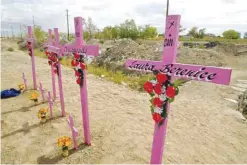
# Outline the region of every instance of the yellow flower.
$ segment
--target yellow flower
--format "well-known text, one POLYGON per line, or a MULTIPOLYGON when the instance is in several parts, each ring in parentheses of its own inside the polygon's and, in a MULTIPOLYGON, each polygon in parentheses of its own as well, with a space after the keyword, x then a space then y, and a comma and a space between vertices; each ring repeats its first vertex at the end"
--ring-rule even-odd
POLYGON ((38 98, 39 96, 40 95, 36 92, 31 93, 31 96, 29 98, 32 100, 34 100, 38 98))
POLYGON ((48 113, 48 108, 41 108, 38 112, 38 118, 41 118, 42 116, 46 116, 47 111, 48 113))
POLYGON ((19 84, 18 86, 20 90, 23 90, 25 87, 25 85, 23 84, 19 84))
POLYGON ((68 137, 64 136, 59 138, 58 137, 57 145, 60 147, 67 146, 67 147, 72 143, 72 139, 68 137))

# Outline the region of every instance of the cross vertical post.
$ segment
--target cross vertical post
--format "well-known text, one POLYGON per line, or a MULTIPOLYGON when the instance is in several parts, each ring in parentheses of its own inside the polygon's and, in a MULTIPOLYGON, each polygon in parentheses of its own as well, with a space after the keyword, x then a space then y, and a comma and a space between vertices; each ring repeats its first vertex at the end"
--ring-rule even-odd
POLYGON ((68 124, 71 129, 72 133, 73 143, 74 143, 74 147, 77 151, 78 147, 77 140, 78 132, 74 125, 74 122, 72 116, 69 116, 69 119, 67 119, 68 124))
POLYGON ((23 71, 22 76, 25 87, 25 90, 27 90, 27 83, 26 82, 27 80, 24 73, 23 71))
POLYGON ((44 94, 44 90, 41 82, 40 81, 40 85, 39 89, 41 93, 43 101, 44 103, 45 99, 44 94))
POLYGON ((34 49, 33 50, 34 43, 33 45, 34 40, 32 32, 32 27, 30 26, 28 26, 28 40, 31 41, 31 57, 32 65, 32 69, 33 83, 34 89, 37 89, 36 76, 35 64, 34 51, 33 53, 34 49))
MULTIPOLYGON (((58 61, 57 65, 58 79, 59 90, 60 96, 60 102, 62 114, 63 117, 65 117, 66 113, 65 115, 65 111, 64 97, 63 93, 62 78, 61 65, 59 61, 58 61)), ((59 47, 59 37, 58 28, 54 28, 54 32, 55 44, 56 47, 59 47)), ((58 58, 60 58, 60 53, 57 54, 58 58)))
POLYGON ((51 94, 49 90, 48 92, 48 97, 47 98, 49 106, 50 113, 50 117, 52 120, 53 116, 53 111, 52 110, 53 102, 51 98, 51 94))

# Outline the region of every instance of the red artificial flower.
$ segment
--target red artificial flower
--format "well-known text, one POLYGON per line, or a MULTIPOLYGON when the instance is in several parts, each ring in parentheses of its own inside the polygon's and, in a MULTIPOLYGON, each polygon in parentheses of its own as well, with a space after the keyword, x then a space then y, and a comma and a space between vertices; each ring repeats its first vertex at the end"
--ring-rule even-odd
POLYGON ((57 70, 55 69, 54 68, 54 73, 57 74, 57 70))
POLYGON ((81 78, 77 78, 76 83, 79 84, 81 83, 81 78))
POLYGON ((162 85, 159 83, 158 83, 154 86, 154 90, 156 94, 160 95, 162 92, 162 85))
POLYGON ((84 70, 86 69, 86 65, 84 63, 80 63, 80 67, 83 71, 84 70))
POLYGON ((72 66, 76 66, 80 63, 78 61, 74 60, 72 60, 71 63, 72 66))
POLYGON ((153 101, 153 105, 161 108, 163 104, 163 101, 159 100, 161 99, 157 97, 155 97, 153 101))
POLYGON ((53 67, 57 67, 57 63, 55 63, 54 62, 53 67))
POLYGON ((166 93, 167 97, 172 98, 176 95, 176 90, 173 86, 169 86, 168 88, 167 86, 166 93))
POLYGON ((165 118, 161 117, 161 115, 157 113, 153 113, 152 116, 153 116, 153 120, 157 123, 161 122, 161 121, 165 118))
POLYGON ((77 53, 74 53, 74 57, 75 59, 79 59, 80 57, 81 56, 77 53))
POLYGON ((78 77, 80 77, 80 73, 76 70, 75 71, 75 75, 78 77))
POLYGON ((144 90, 148 92, 149 93, 151 93, 153 90, 153 86, 151 82, 147 81, 144 85, 144 90))
POLYGON ((49 55, 49 52, 47 51, 44 52, 46 53, 44 54, 49 55))
POLYGON ((156 78, 159 83, 163 83, 167 81, 168 79, 167 75, 160 73, 159 72, 156 76, 156 78))
POLYGON ((48 61, 48 64, 51 65, 52 63, 52 61, 48 61))

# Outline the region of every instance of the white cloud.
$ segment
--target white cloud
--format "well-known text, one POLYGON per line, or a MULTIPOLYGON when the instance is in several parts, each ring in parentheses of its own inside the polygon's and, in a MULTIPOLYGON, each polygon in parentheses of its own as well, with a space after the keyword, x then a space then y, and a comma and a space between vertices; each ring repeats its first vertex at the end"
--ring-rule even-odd
MULTIPOLYGON (((164 31, 166 7, 165 0, 86 0, 2 0, 2 20, 3 18, 2 28, 9 31, 12 24, 17 34, 19 31, 19 24, 32 25, 32 15, 35 19, 35 23, 42 26, 46 30, 50 28, 58 27, 60 31, 66 32, 66 15, 65 10, 69 8, 70 22, 70 31, 74 33, 73 22, 73 17, 78 16, 82 16, 83 18, 92 17, 93 21, 99 28, 103 28, 105 26, 118 24, 127 19, 134 18, 137 24, 150 24, 157 27, 160 33, 164 31)), ((207 32, 219 34, 228 29, 235 29, 243 34, 247 29, 247 0, 170 0, 170 9, 169 14, 181 14, 181 24, 188 29, 194 26, 198 26, 200 28, 206 28, 207 32)))

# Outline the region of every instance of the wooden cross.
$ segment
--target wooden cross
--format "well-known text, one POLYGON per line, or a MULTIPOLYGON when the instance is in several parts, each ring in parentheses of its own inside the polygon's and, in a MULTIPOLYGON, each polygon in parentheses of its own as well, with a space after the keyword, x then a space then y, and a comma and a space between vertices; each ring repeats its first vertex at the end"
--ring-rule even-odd
MULTIPOLYGON (((86 56, 98 56, 99 54, 99 46, 95 45, 84 45, 83 42, 83 32, 82 21, 82 17, 76 17, 74 18, 75 30, 75 43, 73 44, 66 44, 63 46, 62 46, 60 50, 56 49, 58 51, 60 51, 60 53, 74 53, 83 54, 86 56)), ((85 142, 87 145, 91 145, 90 131, 89 124, 88 105, 88 96, 87 91, 86 76, 86 72, 87 71, 83 70, 83 85, 80 85, 80 96, 82 111, 82 116, 84 131, 85 142)))
MULTIPOLYGON (((214 67, 202 66, 198 65, 182 64, 176 63, 176 58, 177 50, 180 19, 180 15, 170 15, 167 17, 166 24, 165 36, 163 51, 162 61, 135 60, 129 60, 125 63, 125 67, 132 70, 151 72, 157 70, 161 72, 171 76, 172 80, 176 77, 180 77, 188 79, 193 79, 193 80, 210 82, 212 83, 228 85, 230 81, 231 75, 231 69, 226 68, 226 69, 214 67)), ((151 159, 150 164, 162 164, 163 148, 164 148, 166 133, 168 117, 166 117, 165 120, 161 126, 155 123, 155 128, 154 132, 152 150, 151 159)), ((171 106, 167 102, 167 112, 169 112, 169 107, 171 106)))
POLYGON ((26 82, 27 80, 24 73, 23 71, 22 76, 25 87, 25 90, 27 90, 27 83, 26 82))
MULTIPOLYGON (((56 99, 56 90, 55 77, 54 68, 52 64, 50 66, 51 68, 52 82, 53 95, 53 99, 56 99)), ((52 30, 50 29, 48 29, 48 42, 44 43, 44 47, 46 50, 48 45, 53 45, 52 40, 52 30)))
POLYGON ((28 37, 27 39, 28 43, 32 44, 30 45, 31 47, 30 46, 31 54, 32 67, 32 71, 33 81, 34 89, 37 89, 36 76, 35 64, 35 60, 33 51, 34 51, 33 47, 34 39, 32 33, 32 27, 30 26, 28 26, 28 37))
POLYGON ((42 83, 40 81, 40 85, 39 89, 41 93, 43 101, 44 102, 45 101, 44 94, 44 90, 42 86, 42 83))
POLYGON ((50 117, 52 120, 53 116, 53 110, 52 112, 53 100, 51 99, 51 95, 49 90, 48 92, 48 97, 47 98, 49 106, 50 113, 50 117))
POLYGON ((77 151, 78 148, 77 141, 78 132, 74 125, 74 122, 72 116, 69 116, 69 119, 67 119, 67 123, 68 122, 70 129, 71 127, 73 141, 74 145, 74 147, 77 151))
MULTIPOLYGON (((58 83, 59 87, 60 101, 62 115, 63 117, 67 114, 65 112, 64 97, 63 93, 62 78, 61 65, 58 59, 57 67, 58 83)), ((60 58, 61 57, 61 53, 59 43, 59 37, 58 28, 54 28, 54 36, 55 42, 54 46, 50 45, 47 45, 47 51, 51 52, 56 53, 57 58, 60 58)))

